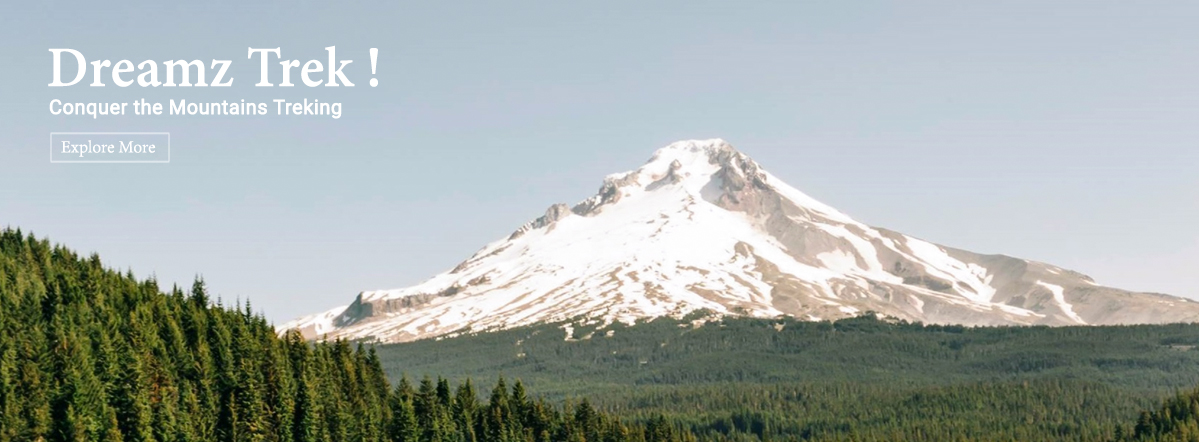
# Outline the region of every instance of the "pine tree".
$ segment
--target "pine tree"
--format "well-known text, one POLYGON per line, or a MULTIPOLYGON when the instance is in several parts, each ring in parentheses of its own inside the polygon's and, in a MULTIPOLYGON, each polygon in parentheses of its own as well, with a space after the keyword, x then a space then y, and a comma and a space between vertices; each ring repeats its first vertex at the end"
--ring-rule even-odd
POLYGON ((491 442, 509 442, 518 440, 518 421, 514 416, 511 410, 506 381, 501 377, 493 389, 486 410, 486 417, 484 421, 484 441, 491 442))
POLYGON ((590 441, 599 441, 600 425, 598 414, 586 399, 583 399, 581 403, 576 407, 574 415, 575 426, 583 435, 585 440, 590 441))
POLYGON ((120 345, 118 348, 121 371, 114 391, 113 404, 119 424, 119 428, 126 441, 135 442, 147 442, 153 440, 152 435, 149 394, 147 390, 147 381, 142 360, 135 352, 134 347, 130 345, 120 345))
POLYGON ((454 399, 453 416, 454 421, 461 435, 460 440, 464 442, 476 442, 478 439, 476 427, 476 416, 479 408, 477 394, 471 381, 468 378, 463 384, 459 386, 454 399))
POLYGON ((393 442, 415 442, 420 440, 420 426, 413 401, 413 396, 411 388, 405 376, 398 384, 390 398, 390 408, 392 413, 388 427, 388 439, 393 442))

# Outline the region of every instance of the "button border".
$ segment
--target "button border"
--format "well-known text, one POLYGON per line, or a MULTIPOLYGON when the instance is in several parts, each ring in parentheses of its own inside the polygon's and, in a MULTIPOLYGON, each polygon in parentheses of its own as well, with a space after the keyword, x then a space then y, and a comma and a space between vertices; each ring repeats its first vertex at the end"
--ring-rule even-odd
POLYGON ((170 163, 171 153, 171 147, 170 132, 50 132, 51 159, 50 163, 106 163, 110 164, 117 163, 170 163), (91 161, 56 161, 54 157, 54 135, 167 135, 167 149, 168 155, 167 160, 113 160, 91 161))

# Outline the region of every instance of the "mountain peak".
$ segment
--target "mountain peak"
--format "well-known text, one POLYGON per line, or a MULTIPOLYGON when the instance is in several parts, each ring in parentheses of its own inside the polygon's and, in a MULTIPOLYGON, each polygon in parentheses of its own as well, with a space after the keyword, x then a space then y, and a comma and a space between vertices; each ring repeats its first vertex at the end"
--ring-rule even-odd
POLYGON ((309 337, 342 337, 393 342, 459 333, 581 318, 592 321, 629 323, 641 318, 684 315, 702 309, 718 314, 769 317, 784 315, 813 320, 834 319, 872 311, 881 315, 916 321, 973 325, 1016 324, 1067 325, 1199 321, 1199 304, 1180 298, 1105 288, 1076 273, 1050 265, 999 255, 984 255, 946 247, 859 222, 787 185, 722 139, 678 141, 660 149, 639 169, 607 176, 595 195, 571 207, 557 203, 509 236, 487 245, 452 269, 410 288, 361 292, 350 305, 288 323, 282 329, 296 328, 309 337))
POLYGON ((690 162, 699 159, 705 159, 712 161, 720 156, 738 152, 733 146, 723 139, 716 138, 703 140, 683 140, 677 141, 656 150, 646 165, 650 165, 665 161, 668 165, 671 161, 690 162))

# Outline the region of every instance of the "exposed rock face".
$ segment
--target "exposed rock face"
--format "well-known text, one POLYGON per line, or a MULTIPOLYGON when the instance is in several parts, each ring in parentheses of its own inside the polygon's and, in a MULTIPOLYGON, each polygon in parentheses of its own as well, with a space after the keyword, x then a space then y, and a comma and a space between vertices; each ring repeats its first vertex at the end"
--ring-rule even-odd
POLYGON ((635 171, 607 176, 597 194, 572 207, 557 203, 507 238, 488 245, 455 268, 412 288, 361 293, 351 305, 283 325, 303 331, 304 335, 397 341, 583 317, 604 321, 622 321, 708 309, 720 314, 832 319, 870 312, 913 321, 975 325, 1026 324, 1069 325, 1181 322, 1199 321, 1199 303, 1181 298, 1102 287, 1084 275, 1047 264, 998 255, 983 255, 933 244, 895 232, 864 225, 786 185, 722 140, 682 141, 658 150, 650 161, 635 171))
POLYGON ((549 227, 560 219, 572 214, 570 207, 564 204, 558 203, 549 207, 544 215, 526 224, 511 234, 509 240, 515 239, 527 232, 531 230, 549 227))

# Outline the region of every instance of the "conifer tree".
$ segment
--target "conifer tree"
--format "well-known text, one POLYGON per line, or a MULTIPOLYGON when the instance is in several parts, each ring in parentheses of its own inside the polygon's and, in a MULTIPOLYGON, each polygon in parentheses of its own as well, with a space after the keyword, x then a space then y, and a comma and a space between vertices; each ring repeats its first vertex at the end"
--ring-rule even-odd
POLYGON ((390 399, 391 416, 388 426, 388 432, 389 440, 393 442, 415 442, 419 440, 421 434, 414 404, 412 390, 405 376, 397 385, 390 399))
POLYGON ((476 442, 478 439, 476 427, 476 416, 479 411, 478 398, 472 382, 468 379, 458 387, 453 403, 453 419, 460 433, 460 440, 464 442, 476 442))
POLYGON ((510 442, 516 438, 512 428, 514 421, 509 404, 508 392, 506 383, 501 376, 492 392, 487 407, 484 422, 484 441, 493 442, 510 442))

